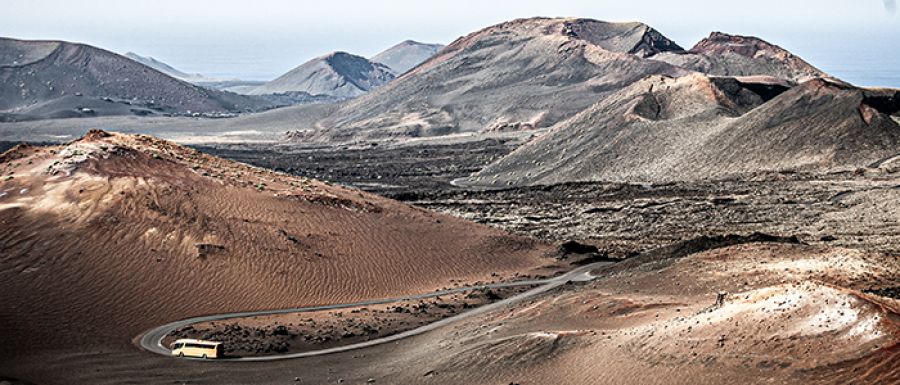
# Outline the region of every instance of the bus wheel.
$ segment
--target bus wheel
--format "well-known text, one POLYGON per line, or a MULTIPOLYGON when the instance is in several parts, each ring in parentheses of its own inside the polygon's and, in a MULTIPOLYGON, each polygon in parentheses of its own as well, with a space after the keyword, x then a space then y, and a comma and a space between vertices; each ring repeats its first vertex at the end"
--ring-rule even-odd
POLYGON ((184 356, 184 353, 183 352, 179 352, 177 356, 181 358, 185 357, 184 356))
POLYGON ((207 354, 203 354, 202 357, 204 359, 208 359, 208 358, 207 354))

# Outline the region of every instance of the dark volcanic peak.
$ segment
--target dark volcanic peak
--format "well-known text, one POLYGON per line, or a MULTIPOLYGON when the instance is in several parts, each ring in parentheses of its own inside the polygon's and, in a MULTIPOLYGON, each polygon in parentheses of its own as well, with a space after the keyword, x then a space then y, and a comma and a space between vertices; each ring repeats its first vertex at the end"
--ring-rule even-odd
POLYGON ((636 83, 553 128, 550 132, 489 166, 468 180, 473 185, 512 186, 580 181, 606 181, 651 183, 721 178, 763 171, 805 170, 814 171, 852 170, 896 154, 900 141, 900 125, 890 116, 900 110, 896 90, 870 90, 827 79, 815 79, 789 89, 771 81, 756 82, 752 79, 712 78, 696 74, 679 78, 652 77, 636 83))
POLYGON ((394 76, 390 68, 382 64, 373 62, 362 57, 343 52, 333 52, 308 61, 285 74, 249 92, 256 95, 301 91, 314 95, 324 95, 336 97, 349 98, 359 96, 392 80, 394 76))
POLYGON ((692 49, 686 52, 664 53, 653 57, 652 59, 664 61, 690 69, 713 75, 728 76, 739 76, 770 75, 796 82, 801 82, 816 78, 829 77, 829 75, 821 71, 783 48, 755 37, 732 35, 714 31, 710 36, 697 43, 692 49))
POLYGON ((0 38, 0 120, 21 120, 54 117, 172 113, 227 113, 262 108, 268 104, 247 97, 201 88, 176 79, 120 55, 88 45, 56 41, 30 41, 0 38))
POLYGON ((665 63, 644 59, 631 53, 658 50, 660 46, 678 46, 659 37, 651 38, 651 30, 638 23, 608 23, 592 20, 535 18, 515 20, 489 27, 458 39, 430 59, 384 87, 344 105, 328 119, 316 125, 323 128, 310 139, 326 141, 445 135, 460 132, 474 132, 504 127, 543 128, 572 116, 604 96, 651 74, 681 75, 689 72, 665 63))
POLYGON ((382 64, 373 62, 361 57, 344 52, 336 52, 328 55, 325 59, 336 72, 343 75, 348 81, 361 90, 366 91, 376 88, 393 79, 393 76, 388 68, 382 64))
POLYGON ((391 68, 397 74, 401 74, 411 69, 425 61, 439 51, 444 48, 444 45, 422 43, 411 40, 406 40, 372 57, 371 61, 384 64, 391 68))
POLYGON ((648 25, 639 22, 617 23, 604 22, 590 19, 578 19, 563 24, 563 33, 568 36, 584 39, 605 49, 616 52, 624 52, 644 57, 655 55, 661 52, 678 51, 683 50, 679 45, 648 25))

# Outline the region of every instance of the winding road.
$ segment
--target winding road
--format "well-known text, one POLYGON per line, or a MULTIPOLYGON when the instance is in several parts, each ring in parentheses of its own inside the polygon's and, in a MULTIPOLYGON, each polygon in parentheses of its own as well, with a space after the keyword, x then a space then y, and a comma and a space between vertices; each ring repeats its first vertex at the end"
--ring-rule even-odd
POLYGON ((317 356, 360 349, 395 341, 424 333, 475 315, 483 314, 518 301, 541 294, 570 282, 586 282, 595 278, 589 271, 614 262, 597 262, 576 268, 560 276, 538 280, 530 280, 475 286, 463 287, 410 296, 379 299, 350 303, 285 309, 230 313, 190 318, 169 323, 150 330, 141 335, 139 341, 140 347, 150 352, 171 357, 170 349, 162 345, 162 340, 175 330, 192 324, 233 318, 341 309, 430 298, 472 290, 496 288, 539 285, 540 286, 506 299, 479 307, 411 330, 363 342, 319 350, 278 355, 226 358, 211 360, 184 358, 189 360, 224 362, 272 361, 317 356))

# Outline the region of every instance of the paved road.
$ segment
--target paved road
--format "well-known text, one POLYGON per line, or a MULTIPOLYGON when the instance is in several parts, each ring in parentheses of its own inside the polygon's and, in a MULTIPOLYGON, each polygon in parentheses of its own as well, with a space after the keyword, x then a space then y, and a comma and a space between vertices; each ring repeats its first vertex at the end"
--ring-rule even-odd
POLYGON ((484 191, 497 190, 501 190, 505 188, 503 187, 494 186, 476 185, 465 184, 461 182, 469 177, 460 177, 462 178, 457 178, 450 181, 449 184, 453 186, 471 190, 479 191, 480 190, 484 191))
POLYGON ((580 267, 560 276, 539 280, 530 280, 457 288, 411 296, 371 300, 353 303, 286 309, 231 313, 198 317, 172 322, 147 331, 140 338, 140 346, 145 350, 162 355, 171 356, 170 349, 162 345, 162 340, 174 330, 196 323, 222 320, 232 318, 340 309, 430 298, 472 290, 507 287, 541 285, 533 289, 503 300, 476 308, 460 314, 400 333, 372 340, 331 348, 298 353, 264 356, 241 357, 218 359, 214 362, 242 361, 271 361, 316 356, 359 349, 391 342, 430 331, 471 316, 483 314, 518 301, 538 295, 570 282, 585 282, 596 278, 589 273, 592 270, 613 262, 597 262, 580 267))

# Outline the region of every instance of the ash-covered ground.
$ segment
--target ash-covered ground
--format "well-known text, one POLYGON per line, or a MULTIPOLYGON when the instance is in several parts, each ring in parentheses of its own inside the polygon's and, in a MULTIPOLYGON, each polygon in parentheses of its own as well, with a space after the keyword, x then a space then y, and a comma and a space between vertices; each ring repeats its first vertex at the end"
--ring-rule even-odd
POLYGON ((450 185, 451 180, 466 176, 513 149, 515 143, 491 140, 467 143, 412 145, 399 147, 342 148, 236 147, 199 147, 202 151, 264 167, 352 186, 409 203, 549 241, 573 239, 596 245, 613 257, 622 258, 665 245, 702 236, 761 232, 782 236, 795 236, 805 243, 861 248, 892 253, 900 252, 900 216, 892 202, 900 197, 900 180, 892 169, 873 167, 850 172, 821 174, 795 173, 763 173, 724 180, 659 184, 575 183, 494 190, 473 190, 450 185))
POLYGON ((483 140, 449 144, 441 143, 426 143, 413 145, 393 146, 320 147, 276 146, 261 144, 219 144, 194 147, 201 151, 222 157, 296 175, 333 182, 355 187, 382 195, 402 200, 405 193, 443 191, 455 188, 449 183, 454 179, 464 177, 479 170, 489 163, 509 153, 520 143, 516 140, 491 138, 483 140))
MULTIPOLYGON (((201 151, 262 167, 350 186, 423 207, 548 241, 576 240, 595 245, 611 257, 622 258, 676 242, 703 236, 760 232, 782 236, 795 236, 806 243, 859 248, 892 253, 900 253, 900 216, 891 203, 900 197, 900 180, 893 169, 874 167, 839 173, 766 173, 722 180, 658 184, 576 183, 491 190, 462 188, 451 184, 452 180, 466 176, 510 152, 520 143, 516 140, 489 139, 475 142, 418 144, 401 146, 325 147, 275 146, 259 144, 195 146, 201 151)), ((14 142, 0 142, 0 151, 15 146, 14 142)))
POLYGON ((625 257, 676 242, 703 236, 760 232, 782 236, 795 236, 805 243, 859 248, 892 253, 899 253, 900 216, 894 203, 900 195, 897 177, 879 170, 822 175, 768 174, 749 179, 646 185, 591 183, 568 184, 489 191, 446 191, 404 196, 409 203, 547 240, 578 239, 597 246, 614 257, 625 257))

